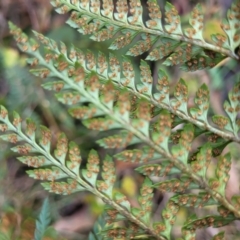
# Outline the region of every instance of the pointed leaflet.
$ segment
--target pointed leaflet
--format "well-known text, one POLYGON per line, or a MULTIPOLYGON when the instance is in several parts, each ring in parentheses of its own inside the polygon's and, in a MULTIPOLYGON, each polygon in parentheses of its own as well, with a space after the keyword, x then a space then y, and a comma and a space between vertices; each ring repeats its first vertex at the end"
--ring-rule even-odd
POLYGON ((197 189, 198 187, 190 178, 186 177, 181 177, 181 179, 174 179, 162 181, 153 185, 154 188, 158 188, 160 192, 184 192, 188 189, 197 189))
POLYGON ((152 95, 152 91, 153 79, 151 71, 149 66, 145 61, 141 60, 140 70, 141 76, 141 83, 139 84, 137 84, 137 88, 138 92, 151 96, 152 95))
POLYGON ((96 151, 95 150, 91 150, 89 154, 87 162, 87 168, 82 170, 82 174, 85 180, 88 182, 94 187, 96 186, 96 181, 98 176, 99 170, 99 164, 100 162, 99 157, 96 151))
POLYGON ((77 144, 76 143, 71 141, 69 144, 69 148, 68 153, 69 157, 69 161, 66 162, 66 164, 68 168, 69 169, 77 175, 79 175, 79 171, 80 165, 82 161, 81 155, 80 154, 80 150, 77 144))
POLYGON ((227 101, 224 102, 224 108, 229 117, 229 119, 231 123, 231 128, 235 136, 237 136, 238 135, 239 127, 237 123, 237 118, 238 114, 240 111, 240 82, 238 81, 234 86, 232 90, 230 91, 228 95, 229 99, 229 102, 227 101))
POLYGON ((98 190, 102 192, 108 196, 110 198, 112 198, 112 192, 113 188, 116 178, 116 176, 114 164, 111 157, 107 155, 103 161, 102 171, 101 175, 103 179, 102 181, 97 181, 97 186, 98 190))
POLYGON ((147 60, 156 61, 161 59, 165 57, 174 52, 181 43, 180 41, 179 41, 164 37, 162 37, 153 49, 149 54, 146 59, 147 60))
POLYGON ((63 164, 65 164, 65 161, 66 155, 68 151, 68 140, 65 134, 63 133, 61 133, 58 138, 57 143, 56 150, 55 148, 54 154, 57 159, 63 164))
POLYGON ((191 108, 190 111, 191 114, 194 119, 197 119, 206 123, 208 122, 207 115, 209 107, 209 90, 206 84, 203 84, 197 91, 196 95, 195 96, 194 101, 197 107, 198 108, 191 108))
POLYGON ((159 69, 158 72, 158 79, 156 85, 157 93, 154 93, 154 98, 160 103, 165 103, 169 105, 169 79, 167 75, 163 70, 159 69))
POLYGON ((39 169, 29 170, 28 169, 27 174, 31 177, 35 179, 42 180, 44 180, 53 181, 68 177, 68 175, 59 168, 57 167, 53 167, 49 168, 39 169))
POLYGON ((152 138, 155 143, 161 146, 164 150, 164 151, 168 152, 168 143, 171 132, 171 123, 172 121, 170 113, 166 110, 162 110, 159 115, 158 119, 157 120, 154 124, 154 130, 152 134, 152 138))
POLYGON ((135 163, 144 163, 148 162, 152 160, 156 160, 162 157, 162 156, 153 149, 148 146, 142 146, 141 149, 125 150, 113 156, 117 159, 117 160, 126 162, 135 163))
POLYGON ((149 16, 151 20, 148 20, 146 23, 147 27, 151 28, 152 29, 156 29, 160 31, 163 31, 162 23, 161 22, 162 14, 160 10, 160 8, 158 4, 157 0, 148 0, 147 2, 149 14, 149 16))
POLYGON ((128 146, 133 144, 140 143, 141 141, 141 140, 134 136, 133 133, 124 130, 119 133, 121 134, 114 135, 98 140, 97 143, 101 146, 105 148, 124 148, 128 146))
POLYGON ((141 39, 143 40, 138 40, 136 44, 132 47, 130 48, 126 54, 126 55, 133 56, 137 56, 141 55, 146 52, 149 51, 153 44, 156 42, 157 38, 155 35, 149 34, 143 33, 145 34, 141 34, 141 39))
POLYGON ((225 191, 226 185, 228 181, 230 176, 229 172, 231 167, 231 157, 230 153, 225 154, 227 155, 221 156, 220 155, 218 162, 217 161, 216 174, 216 178, 212 179, 209 180, 209 183, 210 187, 217 191, 224 196, 225 196, 225 191))
POLYGON ((166 10, 165 15, 165 19, 166 23, 165 28, 168 33, 173 34, 177 34, 182 35, 181 25, 180 18, 176 9, 173 5, 168 2, 166 2, 165 9, 166 10))
POLYGON ((128 5, 127 0, 117 0, 116 5, 117 13, 114 13, 115 20, 116 18, 117 20, 122 22, 127 23, 128 11, 128 5))
POLYGON ((201 218, 197 218, 193 219, 186 224, 184 225, 184 229, 189 230, 194 230, 205 227, 221 227, 226 225, 237 219, 234 217, 225 217, 225 218, 221 216, 208 216, 201 218))
POLYGON ((212 151, 210 143, 205 143, 200 149, 196 156, 196 160, 192 161, 191 164, 192 171, 202 177, 203 179, 206 178, 206 173, 212 157, 212 151))
POLYGON ((147 164, 139 167, 135 169, 138 172, 149 177, 163 177, 178 174, 182 173, 181 172, 178 168, 174 167, 174 164, 169 161, 161 161, 161 163, 159 164, 147 164))
POLYGON ((170 235, 171 233, 171 231, 175 222, 175 219, 177 215, 179 208, 179 206, 172 201, 170 199, 167 204, 165 208, 163 210, 161 215, 162 215, 163 222, 157 222, 153 225, 155 232, 156 230, 159 234, 159 235, 163 236, 167 239, 171 239, 170 235))
POLYGON ((175 99, 171 101, 171 105, 172 105, 174 110, 179 110, 183 112, 183 113, 187 113, 188 109, 187 111, 188 94, 188 88, 186 82, 182 79, 180 79, 177 84, 175 88, 174 95, 176 99, 175 99))
POLYGON ((194 128, 192 124, 186 124, 183 129, 181 133, 181 136, 179 140, 179 144, 172 147, 172 155, 180 160, 184 163, 186 164, 188 160, 188 156, 191 149, 192 141, 194 137, 194 128))
MULTIPOLYGON (((172 201, 180 206, 199 208, 206 206, 214 205, 218 204, 217 203, 211 196, 208 192, 205 192, 203 191, 198 194, 182 194, 176 195, 170 199, 172 200, 172 201)), ((198 189, 200 187, 196 185, 196 189, 198 189)))
MULTIPOLYGON (((149 223, 151 216, 152 210, 152 206, 153 192, 152 183, 150 179, 146 177, 142 186, 140 190, 140 197, 139 195, 138 201, 140 205, 141 208, 138 214, 139 214, 138 217, 144 222, 147 224, 149 223)), ((132 210, 133 212, 133 209, 132 210)), ((134 212, 133 213, 134 215, 134 212)))
POLYGON ((202 10, 202 6, 201 4, 197 4, 194 8, 191 13, 191 18, 190 16, 189 22, 192 27, 185 30, 185 34, 191 39, 198 39, 204 42, 205 42, 203 38, 203 24, 204 18, 202 10))
POLYGON ((132 16, 128 17, 128 22, 133 25, 144 26, 142 19, 142 15, 143 9, 141 3, 141 1, 139 0, 130 0, 129 6, 130 4, 130 9, 129 9, 132 16))
POLYGON ((239 46, 240 42, 240 24, 239 22, 240 18, 239 14, 240 10, 240 4, 238 0, 235 0, 231 6, 227 13, 227 21, 225 18, 221 26, 222 28, 225 32, 228 38, 228 42, 231 49, 233 52, 239 46))
POLYGON ((44 187, 44 189, 50 192, 56 193, 57 194, 68 195, 72 193, 86 190, 87 189, 83 187, 74 180, 72 179, 68 179, 67 182, 57 182, 51 181, 53 182, 45 182, 40 184, 44 187))

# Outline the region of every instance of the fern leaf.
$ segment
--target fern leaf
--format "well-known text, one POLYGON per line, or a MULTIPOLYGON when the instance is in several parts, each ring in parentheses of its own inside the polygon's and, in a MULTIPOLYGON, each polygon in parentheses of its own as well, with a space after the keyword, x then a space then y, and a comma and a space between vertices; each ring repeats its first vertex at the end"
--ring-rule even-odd
MULTIPOLYGON (((145 62, 141 62, 141 83, 135 84, 134 73, 130 60, 124 59, 123 63, 124 67, 123 74, 125 78, 120 79, 120 68, 119 61, 111 54, 109 61, 111 71, 108 72, 106 58, 100 53, 98 67, 95 71, 90 65, 94 65, 95 61, 92 54, 84 54, 79 50, 72 48, 68 56, 65 52, 63 56, 55 42, 46 38, 39 34, 35 33, 37 37, 43 44, 47 44, 45 59, 36 61, 40 64, 52 69, 50 61, 59 67, 57 70, 49 69, 42 70, 45 76, 50 75, 65 80, 69 78, 69 81, 54 81, 43 85, 49 87, 49 89, 58 90, 57 98, 62 102, 79 103, 89 102, 91 96, 97 97, 100 93, 100 99, 111 109, 115 100, 120 100, 115 103, 116 115, 120 112, 120 116, 128 120, 129 116, 132 116, 134 109, 130 109, 130 101, 136 102, 136 105, 141 105, 143 98, 156 109, 161 108, 165 109, 185 120, 192 122, 196 126, 224 137, 240 143, 239 137, 233 134, 214 128, 207 123, 203 123, 203 119, 206 118, 208 102, 208 90, 205 84, 200 88, 194 101, 199 104, 199 109, 190 109, 192 117, 188 114, 187 107, 187 99, 186 90, 183 97, 178 91, 183 89, 187 90, 183 80, 180 81, 176 88, 175 95, 176 99, 171 100, 172 103, 169 103, 169 92, 168 79, 166 75, 163 71, 159 71, 159 78, 157 86, 158 92, 154 93, 153 89, 152 78, 148 67, 145 62), (85 85, 87 90, 92 92, 87 94, 79 92, 79 88, 85 85), (97 90, 100 86, 101 82, 105 82, 103 89, 97 90), (58 58, 53 59, 54 54, 61 54, 58 58), (69 77, 71 77, 77 85, 73 88, 73 83, 69 77), (184 100, 184 105, 179 104, 180 100, 184 100), (104 73, 105 75, 98 74, 99 72, 104 73), (126 111, 127 108, 132 111, 126 111), (89 88, 90 84, 93 87, 89 88), (113 92, 111 94, 110 88, 113 92)), ((98 115, 103 114, 98 106, 95 114, 94 106, 90 103, 89 108, 85 106, 81 108, 79 117, 86 115, 85 117, 96 114, 98 115)), ((29 51, 28 52, 38 58, 41 57, 35 47, 35 52, 29 51)), ((19 39, 19 30, 11 24, 12 31, 17 33, 19 39)), ((24 48, 31 49, 37 44, 32 39, 33 43, 24 48)), ((148 134, 145 125, 144 134, 148 134)), ((21 36, 25 39, 25 35, 21 36)), ((19 44, 26 44, 25 42, 19 44)))
POLYGON ((198 219, 193 219, 184 226, 185 229, 190 230, 195 230, 204 227, 221 227, 226 225, 235 220, 237 219, 234 217, 227 217, 223 218, 222 216, 208 216, 198 219))
POLYGON ((239 58, 234 52, 239 43, 237 19, 237 13, 238 3, 233 4, 228 14, 228 19, 223 22, 222 26, 229 38, 229 44, 227 38, 218 34, 213 36, 213 43, 208 43, 204 40, 202 32, 203 30, 203 14, 201 4, 196 5, 191 14, 190 23, 191 27, 182 31, 180 16, 174 6, 167 2, 165 6, 165 26, 162 25, 162 13, 156 0, 147 0, 147 7, 150 20, 146 21, 146 24, 143 23, 143 9, 140 1, 130 1, 129 8, 126 1, 120 0, 116 2, 116 12, 112 1, 102 1, 103 9, 100 12, 99 8, 101 1, 90 1, 86 2, 82 1, 78 2, 62 0, 61 1, 53 0, 52 4, 58 7, 57 12, 64 13, 73 11, 67 23, 72 27, 77 28, 79 32, 89 35, 96 41, 104 41, 110 39, 114 39, 109 49, 118 49, 130 45, 135 37, 135 45, 128 50, 127 54, 136 56, 152 49, 152 54, 149 54, 148 59, 157 60, 163 58, 157 52, 156 48, 161 48, 161 44, 154 46, 155 42, 165 39, 170 46, 173 40, 176 45, 168 50, 168 54, 163 54, 163 56, 169 55, 165 64, 179 64, 183 65, 183 69, 190 71, 216 65, 220 61, 227 55, 237 59, 239 58), (186 49, 190 57, 176 61, 175 58, 180 56, 180 52, 185 53, 186 49), (218 56, 213 58, 208 53, 209 49, 211 53, 218 52, 218 56), (196 51, 188 50, 194 46, 198 46, 196 51), (198 61, 199 57, 203 60, 198 61), (217 42, 217 48, 215 45, 217 42))
POLYGON ((34 235, 34 240, 42 240, 45 232, 50 223, 51 219, 50 212, 50 207, 48 198, 46 198, 43 203, 41 211, 39 215, 39 219, 36 222, 36 227, 34 235))

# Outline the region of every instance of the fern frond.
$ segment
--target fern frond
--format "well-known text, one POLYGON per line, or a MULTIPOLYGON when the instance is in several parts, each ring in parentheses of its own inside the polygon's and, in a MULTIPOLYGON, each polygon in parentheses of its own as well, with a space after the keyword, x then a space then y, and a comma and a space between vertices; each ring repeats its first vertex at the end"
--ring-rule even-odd
MULTIPOLYGON (((122 65, 122 73, 125 78, 121 78, 121 66, 118 59, 113 55, 109 55, 109 64, 104 55, 100 53, 98 57, 98 65, 94 56, 89 50, 87 54, 73 47, 68 54, 66 48, 62 42, 60 51, 56 42, 47 38, 40 34, 35 33, 38 39, 46 48, 45 56, 41 58, 38 48, 39 44, 33 39, 31 44, 26 42, 28 37, 19 31, 21 30, 10 24, 12 31, 15 35, 20 47, 36 58, 29 60, 33 66, 40 65, 44 67, 39 69, 33 70, 32 73, 43 78, 54 76, 59 78, 62 73, 69 79, 70 86, 63 80, 59 81, 49 82, 43 84, 44 88, 58 92, 56 96, 62 103, 71 105, 74 104, 88 102, 84 94, 80 94, 76 88, 80 88, 79 81, 84 81, 86 87, 90 86, 96 88, 95 95, 100 91, 101 98, 105 99, 105 105, 110 107, 115 100, 119 100, 118 107, 123 109, 128 108, 135 102, 140 106, 145 99, 151 106, 153 112, 160 111, 157 109, 165 109, 175 115, 173 123, 174 126, 180 123, 178 118, 193 123, 196 127, 200 128, 200 132, 210 132, 222 138, 240 143, 238 135, 238 122, 237 115, 238 109, 237 105, 239 84, 237 83, 233 90, 229 95, 230 103, 226 103, 225 107, 230 119, 225 120, 231 122, 231 127, 225 128, 219 125, 220 121, 215 121, 216 117, 213 118, 213 122, 217 124, 221 129, 216 128, 209 124, 207 117, 209 102, 209 92, 208 87, 204 84, 200 87, 196 94, 195 103, 197 107, 189 109, 190 115, 187 108, 188 95, 185 80, 180 80, 176 87, 174 95, 175 99, 170 99, 169 92, 169 84, 168 77, 165 72, 159 69, 157 85, 156 84, 157 91, 154 90, 153 81, 149 67, 145 61, 141 61, 140 69, 141 75, 140 82, 137 82, 132 64, 128 59, 124 58, 122 65), (49 67, 55 63, 57 74, 53 74, 53 70, 49 67), (70 77, 76 82, 76 87, 70 87, 73 83, 70 77), (125 99, 131 98, 131 103, 125 99)), ((74 108, 70 111, 76 118, 85 118, 102 115, 103 113, 98 106, 95 111, 89 104, 88 111, 86 107, 74 108)), ((105 117, 106 125, 110 128, 109 121, 105 117)), ((84 123, 89 125, 89 121, 84 123)), ((125 115, 127 121, 128 115, 125 115)), ((94 129, 98 128, 95 125, 94 129)))
MULTIPOLYGON (((67 95, 60 95, 62 99, 71 97, 71 91, 75 92, 74 97, 78 94, 78 106, 69 110, 73 117, 84 119, 85 125, 90 128, 99 130, 118 129, 122 130, 117 134, 98 141, 104 147, 126 147, 133 144, 138 143, 148 146, 152 155, 159 154, 168 161, 183 174, 198 185, 200 189, 204 188, 210 195, 237 216, 240 216, 239 211, 230 203, 227 200, 221 189, 218 188, 221 180, 217 175, 213 180, 207 178, 204 171, 196 171, 193 167, 200 170, 205 163, 200 162, 206 158, 206 164, 210 161, 211 153, 211 149, 217 147, 209 141, 211 148, 204 146, 198 150, 194 158, 198 160, 197 162, 189 165, 188 162, 194 160, 189 153, 191 149, 192 142, 199 132, 195 131, 194 127, 191 123, 185 124, 176 141, 171 147, 170 142, 174 120, 169 112, 165 110, 158 112, 158 114, 151 113, 151 104, 144 96, 153 97, 146 94, 140 94, 138 99, 131 94, 138 89, 138 85, 134 81, 134 72, 130 60, 123 59, 123 74, 125 78, 108 81, 101 88, 101 80, 105 78, 99 77, 98 71, 107 74, 107 63, 99 61, 104 68, 100 68, 96 69, 96 61, 92 53, 88 52, 86 56, 80 51, 72 50, 68 57, 65 47, 61 43, 61 50, 58 50, 57 44, 53 41, 43 37, 42 35, 36 34, 39 40, 47 46, 45 57, 42 57, 36 48, 34 52, 28 51, 37 58, 31 62, 44 66, 45 72, 49 71, 49 76, 57 78, 61 80, 60 86, 59 81, 50 83, 54 86, 58 85, 59 94, 67 92, 67 95), (105 119, 109 125, 104 124, 105 119), (78 59, 76 62, 71 59, 78 59), (84 102, 84 106, 80 105, 84 102)), ((168 103, 173 111, 177 110, 184 114, 187 110, 187 99, 188 93, 187 86, 184 80, 180 80, 175 89, 173 102, 169 98, 168 81, 164 72, 160 71, 160 79, 157 86, 159 93, 156 95, 161 99, 157 101, 168 103)), ((195 101, 198 106, 194 111, 196 115, 194 118, 200 117, 205 120, 208 107, 209 94, 206 85, 203 85, 197 93, 195 101)), ((16 37, 22 49, 30 49, 37 44, 28 45, 23 41, 24 37, 17 28, 11 25, 12 31, 16 37)), ((144 70, 144 74, 142 74, 142 79, 147 79, 148 71, 144 70)), ((149 82, 142 80, 141 86, 148 87, 149 82)), ((96 173, 97 169, 93 168, 93 172, 91 176, 96 180, 96 173)), ((224 172, 227 173, 230 165, 226 165, 224 172)), ((129 153, 130 158, 135 157, 133 153, 129 153)), ((153 161, 150 156, 147 161, 153 161)), ((138 159, 143 158, 139 154, 138 159)), ((146 65, 141 65, 145 69, 146 65)), ((107 76, 105 79, 109 80, 107 76)))
POLYGON ((99 41, 114 39, 109 49, 119 49, 124 47, 128 47, 128 55, 135 56, 140 55, 145 52, 150 51, 147 59, 154 61, 166 57, 165 64, 170 65, 181 64, 183 69, 189 71, 200 69, 207 67, 212 67, 227 56, 237 59, 240 57, 234 53, 240 42, 239 33, 240 27, 238 23, 239 19, 238 13, 240 8, 239 3, 235 1, 228 13, 227 18, 223 22, 222 27, 226 35, 217 34, 212 36, 212 42, 208 43, 203 37, 203 23, 204 15, 200 4, 196 5, 191 14, 189 22, 192 27, 182 30, 180 18, 175 7, 167 2, 165 6, 165 22, 163 25, 162 13, 156 0, 148 0, 147 3, 148 14, 150 19, 147 21, 143 21, 143 8, 140 1, 130 1, 129 8, 126 0, 118 0, 116 4, 116 10, 112 1, 102 1, 98 0, 90 1, 81 1, 53 0, 52 3, 58 13, 66 13, 72 11, 71 16, 67 22, 72 27, 76 28, 83 34, 90 35, 92 40, 99 41), (103 10, 99 10, 102 4, 103 10))
MULTIPOLYGON (((68 143, 67 137, 63 134, 59 135, 55 151, 53 156, 50 151, 51 145, 51 135, 49 130, 45 127, 41 127, 41 132, 42 136, 39 143, 36 142, 35 137, 36 128, 32 121, 28 120, 25 133, 21 131, 21 119, 17 113, 14 114, 13 122, 9 121, 7 110, 1 106, 0 111, 0 120, 3 124, 1 130, 13 132, 10 134, 1 135, 1 139, 17 144, 16 135, 21 144, 11 149, 24 156, 20 157, 20 161, 37 169, 27 171, 29 176, 39 180, 43 180, 42 186, 50 192, 65 195, 81 191, 89 191, 97 196, 110 206, 125 219, 136 225, 141 234, 145 232, 156 239, 163 240, 165 239, 154 230, 146 219, 135 214, 125 196, 121 194, 121 198, 125 199, 126 203, 119 199, 119 195, 113 195, 113 186, 115 182, 115 169, 111 158, 107 156, 103 162, 102 180, 98 180, 98 176, 100 171, 99 166, 99 158, 95 150, 90 151, 86 169, 80 169, 81 160, 80 151, 76 144, 73 142, 68 143)), ((142 194, 143 198, 139 200, 142 208, 150 206, 151 199, 145 199, 145 197, 152 193, 151 182, 147 181, 143 186, 142 194)), ((36 239, 43 234, 43 230, 44 226, 39 223, 37 227, 36 239)), ((116 235, 111 235, 111 231, 108 231, 109 238, 116 235)), ((44 220, 41 214, 41 224, 43 224, 44 220)), ((138 236, 138 232, 134 232, 134 236, 138 236)), ((46 210, 46 206, 43 208, 46 210)))

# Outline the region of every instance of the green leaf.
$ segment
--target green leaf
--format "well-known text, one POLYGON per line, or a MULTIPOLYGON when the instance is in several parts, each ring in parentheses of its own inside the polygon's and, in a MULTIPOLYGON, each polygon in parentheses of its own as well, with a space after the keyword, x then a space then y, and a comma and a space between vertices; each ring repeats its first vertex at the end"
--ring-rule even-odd
POLYGON ((184 228, 190 230, 194 230, 205 227, 221 227, 226 225, 230 223, 235 220, 235 217, 225 217, 225 218, 221 216, 206 216, 202 218, 200 218, 192 219, 189 223, 184 226, 184 228))
POLYGON ((98 176, 99 170, 99 164, 100 160, 98 155, 96 151, 95 150, 91 150, 89 154, 87 162, 87 166, 86 169, 82 170, 82 172, 84 179, 88 182, 94 187, 96 186, 96 181, 98 176))
POLYGON ((160 158, 162 156, 149 146, 143 146, 141 149, 125 150, 121 152, 114 155, 114 156, 117 160, 126 162, 135 163, 144 163, 148 162, 152 160, 156 160, 160 158))
POLYGON ((200 88, 198 90, 195 96, 194 101, 197 107, 197 109, 191 108, 190 111, 191 114, 194 119, 197 119, 206 123, 208 122, 207 115, 209 107, 209 90, 206 84, 202 84, 200 88))
POLYGON ((112 198, 112 193, 114 185, 116 178, 116 173, 113 161, 111 157, 110 156, 106 156, 103 162, 102 172, 101 175, 103 179, 103 181, 98 181, 97 184, 98 190, 105 194, 110 198, 112 198))
POLYGON ((174 167, 173 163, 172 163, 169 161, 163 161, 159 164, 147 164, 139 167, 134 170, 138 171, 140 173, 149 177, 161 177, 173 175, 181 173, 181 172, 178 168, 174 167))
POLYGON ((39 215, 39 217, 37 221, 36 222, 36 227, 34 235, 34 240, 42 240, 47 229, 51 221, 50 208, 49 200, 50 199, 46 198, 43 203, 41 211, 39 215))

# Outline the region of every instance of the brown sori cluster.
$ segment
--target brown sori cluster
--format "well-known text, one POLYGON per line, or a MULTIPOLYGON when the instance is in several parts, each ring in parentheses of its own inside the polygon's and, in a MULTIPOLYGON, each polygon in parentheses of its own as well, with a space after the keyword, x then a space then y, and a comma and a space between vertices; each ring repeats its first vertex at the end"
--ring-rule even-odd
POLYGON ((188 101, 188 90, 187 86, 184 82, 180 80, 177 84, 175 88, 174 94, 176 98, 181 99, 181 101, 186 102, 188 101))
POLYGON ((34 178, 35 178, 39 180, 48 180, 55 181, 55 179, 57 179, 60 174, 60 171, 56 169, 55 170, 47 169, 35 169, 37 170, 33 170, 34 174, 34 178))
POLYGON ((18 153, 22 155, 25 155, 29 153, 32 149, 33 148, 29 145, 27 144, 23 144, 25 145, 16 146, 17 150, 18 153))
POLYGON ((26 134, 29 136, 31 136, 35 133, 36 129, 36 124, 32 121, 28 120, 30 121, 27 121, 26 134))
POLYGON ((159 234, 160 234, 166 230, 166 225, 164 223, 160 222, 154 225, 154 229, 158 235, 159 234))
POLYGON ((138 102, 137 111, 137 117, 140 119, 147 120, 145 121, 150 121, 151 119, 151 104, 148 103, 150 102, 144 101, 140 101, 138 102))
POLYGON ((64 92, 62 96, 63 96, 64 102, 66 104, 75 104, 79 102, 81 98, 82 97, 78 94, 74 94, 71 92, 66 92, 66 93, 64 92))
POLYGON ((62 155, 66 155, 66 154, 68 150, 68 140, 65 135, 64 133, 61 133, 59 137, 58 137, 56 149, 56 155, 57 157, 61 157, 62 155))
POLYGON ((112 221, 113 223, 119 213, 118 212, 117 210, 113 209, 107 209, 106 212, 107 215, 106 220, 107 224, 112 224, 112 221))
POLYGON ((114 55, 110 55, 109 59, 109 63, 111 71, 112 71, 109 75, 109 77, 113 79, 113 80, 115 79, 119 80, 118 79, 120 75, 121 70, 120 66, 120 62, 119 61, 114 55))
POLYGON ((102 74, 103 76, 107 70, 108 72, 108 64, 106 58, 106 56, 104 54, 100 53, 98 55, 97 62, 98 66, 97 64, 97 69, 98 73, 102 74))
POLYGON ((111 119, 107 119, 103 118, 103 119, 98 118, 94 118, 92 119, 87 121, 86 124, 89 129, 101 131, 105 131, 109 129, 109 127, 115 122, 111 119))
POLYGON ((202 56, 201 56, 197 58, 192 58, 192 59, 186 62, 186 64, 188 68, 189 71, 195 71, 199 69, 201 69, 207 67, 207 65, 215 64, 214 65, 216 64, 214 63, 212 63, 206 60, 208 59, 202 56))
POLYGON ((160 102, 161 102, 168 96, 169 92, 169 81, 167 76, 160 76, 162 77, 158 79, 157 84, 157 91, 158 89, 161 93, 161 95, 158 100, 160 102))
POLYGON ((50 184, 50 191, 54 192, 58 194, 68 194, 68 195, 72 193, 77 187, 77 185, 78 185, 76 181, 71 181, 70 183, 62 182, 58 182, 52 181, 50 184))
POLYGON ((131 42, 134 36, 134 34, 132 32, 128 31, 127 31, 123 33, 125 34, 124 35, 120 35, 122 36, 116 38, 114 41, 114 45, 115 45, 117 49, 120 49, 124 47, 129 45, 131 42))
POLYGON ((19 141, 18 136, 19 135, 12 133, 14 134, 9 134, 8 137, 8 141, 15 144, 19 141))
MULTIPOLYGON (((113 135, 115 136, 110 136, 106 138, 103 139, 105 145, 109 148, 119 148, 126 147, 128 144, 126 137, 121 135, 113 135)), ((131 136, 131 139, 128 137, 129 141, 130 139, 130 142, 133 136, 134 135, 129 133, 128 135, 131 136)))
POLYGON ((212 119, 213 123, 215 123, 220 129, 224 129, 225 126, 229 123, 229 119, 227 117, 223 116, 214 116, 212 119))
POLYGON ((180 43, 181 42, 177 41, 171 39, 163 38, 161 43, 152 50, 149 55, 150 59, 153 58, 155 60, 161 59, 166 56, 167 56, 174 51, 174 50, 180 43))
POLYGON ((175 222, 175 219, 179 209, 179 205, 178 205, 172 201, 170 200, 169 200, 165 209, 165 210, 163 214, 163 218, 164 222, 169 222, 172 226, 175 222))
POLYGON ((149 21, 150 27, 155 27, 157 24, 155 20, 154 22, 155 18, 157 20, 161 19, 162 15, 158 4, 155 2, 148 1, 147 3, 149 12, 149 16, 152 20, 153 21, 149 21))
POLYGON ((134 45, 131 49, 130 47, 129 52, 132 54, 130 55, 136 56, 140 55, 145 52, 149 50, 151 48, 152 44, 152 42, 151 35, 146 33, 144 37, 144 40, 140 41, 138 41, 136 45, 134 45))
POLYGON ((165 18, 166 24, 167 22, 170 26, 167 30, 167 32, 171 33, 175 31, 180 23, 180 17, 179 17, 177 9, 173 6, 172 5, 170 10, 169 8, 169 10, 165 12, 165 18))
POLYGON ((227 37, 223 35, 219 34, 215 34, 217 35, 214 35, 214 37, 216 41, 215 41, 217 46, 222 47, 224 43, 228 42, 227 41, 227 37))
POLYGON ((180 145, 182 146, 189 152, 191 149, 191 144, 193 140, 194 136, 194 131, 183 131, 181 132, 180 145))
POLYGON ((158 144, 162 143, 164 140, 165 139, 170 136, 171 132, 172 120, 169 113, 165 112, 161 114, 160 114, 159 118, 155 125, 159 134, 157 139, 155 139, 155 142, 158 144))
POLYGON ((227 156, 221 156, 219 160, 218 161, 216 173, 216 175, 218 178, 219 179, 226 184, 228 182, 229 178, 229 173, 231 166, 231 161, 229 161, 227 156))
POLYGON ((114 8, 113 1, 111 0, 102 0, 103 2, 102 6, 104 11, 103 10, 103 15, 107 16, 105 17, 110 17, 112 15, 114 8))
POLYGON ((116 8, 118 12, 117 16, 121 21, 128 12, 128 5, 126 0, 118 0, 116 4, 116 8))
POLYGON ((117 105, 119 113, 123 115, 124 114, 127 112, 129 112, 131 109, 132 104, 130 102, 130 93, 126 91, 124 92, 120 92, 119 96, 118 94, 117 105))
POLYGON ((115 169, 113 161, 109 161, 105 160, 104 162, 103 160, 103 165, 102 170, 103 168, 102 177, 104 181, 101 181, 99 185, 98 184, 98 189, 103 192, 105 191, 110 187, 114 185, 116 177, 115 169))
POLYGON ((0 131, 4 132, 8 130, 8 128, 7 124, 0 124, 0 131))
POLYGON ((100 86, 101 86, 98 75, 93 74, 93 75, 88 76, 85 80, 85 86, 89 89, 91 90, 89 91, 94 91, 92 92, 99 90, 100 86))
POLYGON ((82 161, 80 153, 80 150, 76 143, 72 142, 70 142, 69 147, 69 158, 71 162, 71 163, 69 167, 72 169, 73 169, 77 166, 80 165, 81 161, 82 161))
POLYGON ((210 217, 207 217, 202 219, 198 219, 195 221, 194 222, 191 228, 195 230, 203 227, 207 226, 211 227, 210 226, 220 227, 224 225, 224 218, 222 221, 218 220, 216 221, 214 217, 208 216, 210 217))
POLYGON ((86 175, 87 173, 87 177, 91 178, 93 174, 98 174, 99 172, 99 163, 100 161, 98 155, 93 153, 90 153, 89 157, 88 158, 87 171, 86 175))
POLYGON ((191 164, 192 170, 194 173, 198 173, 202 171, 202 170, 207 168, 208 167, 210 162, 212 158, 212 150, 210 148, 205 151, 207 152, 205 152, 201 150, 200 151, 196 156, 196 159, 191 159, 194 160, 191 164))
POLYGON ((116 96, 118 95, 118 91, 115 88, 112 82, 108 82, 106 83, 101 85, 101 98, 105 104, 106 103, 112 102, 116 100, 116 96))
POLYGON ((152 78, 152 74, 150 69, 148 65, 142 65, 140 66, 141 74, 141 79, 143 83, 145 83, 152 84, 153 80, 152 78))
POLYGON ((96 0, 91 0, 90 3, 91 11, 95 13, 98 13, 100 8, 100 1, 96 0))
POLYGON ((44 165, 45 161, 45 158, 40 156, 26 156, 21 159, 24 159, 24 163, 28 165, 29 166, 37 168, 44 165))
POLYGON ((177 179, 172 179, 174 180, 170 180, 162 182, 158 185, 160 191, 163 192, 182 192, 186 191, 186 190, 190 183, 191 182, 190 179, 187 181, 183 182, 177 179))
POLYGON ((135 24, 138 20, 138 19, 142 17, 142 9, 141 2, 138 0, 130 0, 130 12, 133 16, 131 22, 131 24, 135 24))
MULTIPOLYGON (((224 207, 223 206, 219 206, 218 209, 219 214, 223 217, 225 218, 232 214, 233 213, 224 207)), ((234 207, 237 207, 235 204, 234 207)))
POLYGON ((90 118, 92 118, 94 116, 97 111, 97 109, 91 105, 91 106, 88 107, 84 106, 78 107, 71 109, 71 112, 70 112, 73 117, 77 119, 90 118))
POLYGON ((50 143, 51 142, 51 138, 52 134, 51 136, 51 131, 45 127, 42 126, 40 129, 41 129, 41 144, 45 146, 46 145, 50 143))

